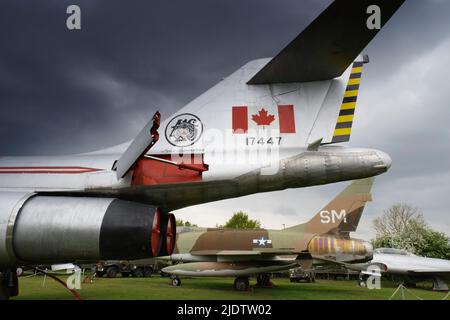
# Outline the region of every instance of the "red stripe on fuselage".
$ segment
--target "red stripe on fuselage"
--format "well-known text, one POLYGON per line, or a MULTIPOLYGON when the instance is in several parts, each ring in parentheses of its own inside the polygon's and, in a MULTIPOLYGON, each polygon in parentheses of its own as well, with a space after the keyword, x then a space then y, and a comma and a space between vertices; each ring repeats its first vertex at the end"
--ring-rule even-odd
POLYGON ((0 174, 24 174, 28 173, 33 174, 77 174, 91 172, 101 171, 101 169, 93 168, 69 166, 50 166, 30 167, 23 166, 19 167, 0 167, 0 174))

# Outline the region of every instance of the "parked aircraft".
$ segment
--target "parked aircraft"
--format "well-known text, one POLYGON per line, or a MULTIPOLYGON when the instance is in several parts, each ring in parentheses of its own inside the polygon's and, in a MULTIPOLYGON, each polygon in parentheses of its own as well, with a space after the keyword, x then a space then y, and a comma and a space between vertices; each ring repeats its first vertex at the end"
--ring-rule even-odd
POLYGON ((355 181, 314 216, 309 222, 282 230, 268 230, 262 229, 248 230, 214 229, 191 227, 184 227, 178 232, 176 249, 172 255, 156 258, 177 263, 161 270, 172 275, 172 284, 176 286, 181 284, 180 276, 232 276, 236 277, 234 284, 235 290, 247 290, 249 286, 249 276, 256 275, 258 285, 267 286, 269 282, 269 273, 300 267, 310 270, 314 261, 334 261, 342 263, 354 263, 372 260, 372 245, 364 241, 350 238, 349 233, 356 230, 366 202, 371 200, 370 190, 373 183, 373 178, 355 181))
POLYGON ((159 111, 132 142, 95 152, 66 156, 0 157, 0 297, 7 298, 18 293, 18 282, 15 270, 18 265, 52 264, 79 261, 124 260, 145 258, 172 253, 175 233, 174 217, 167 214, 171 210, 202 203, 252 194, 371 177, 386 172, 392 163, 387 153, 378 150, 330 146, 350 139, 362 69, 368 58, 359 54, 380 30, 367 27, 367 7, 377 5, 381 10, 381 28, 392 16, 405 0, 336 0, 296 38, 272 59, 259 59, 248 63, 171 116, 162 120, 159 111))
POLYGON ((442 279, 450 279, 450 261, 448 260, 430 258, 418 256, 404 250, 389 248, 379 248, 374 251, 373 259, 370 262, 362 264, 346 264, 346 267, 352 270, 356 270, 361 271, 362 277, 359 285, 366 286, 367 277, 373 276, 378 277, 391 274, 406 277, 406 282, 410 284, 420 280, 433 279, 433 290, 438 291, 449 291, 447 284, 442 279))

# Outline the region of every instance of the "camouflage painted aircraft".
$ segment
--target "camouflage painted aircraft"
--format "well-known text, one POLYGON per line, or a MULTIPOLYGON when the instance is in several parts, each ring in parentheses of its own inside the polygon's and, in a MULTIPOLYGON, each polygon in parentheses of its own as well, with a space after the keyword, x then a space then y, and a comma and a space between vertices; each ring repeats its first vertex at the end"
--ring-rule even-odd
POLYGON ((298 267, 310 270, 314 260, 327 262, 334 261, 341 263, 361 263, 372 259, 372 246, 365 241, 350 238, 350 233, 356 230, 366 202, 371 201, 371 189, 374 178, 355 181, 343 191, 306 223, 291 227, 284 230, 267 230, 263 229, 249 230, 215 229, 192 227, 182 227, 177 234, 177 243, 174 254, 157 259, 178 263, 163 269, 165 273, 171 274, 172 284, 176 286, 181 284, 180 276, 235 276, 234 289, 239 290, 247 290, 249 286, 249 276, 257 275, 257 285, 268 286, 270 279, 268 273, 286 270, 298 267))

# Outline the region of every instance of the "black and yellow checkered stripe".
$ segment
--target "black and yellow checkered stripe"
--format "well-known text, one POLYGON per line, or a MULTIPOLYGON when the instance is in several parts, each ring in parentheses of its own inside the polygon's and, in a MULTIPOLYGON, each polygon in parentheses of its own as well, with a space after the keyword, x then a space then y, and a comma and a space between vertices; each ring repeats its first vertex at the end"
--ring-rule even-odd
POLYGON ((346 142, 350 140, 350 138, 353 121, 356 105, 363 67, 364 62, 354 62, 349 79, 342 104, 340 110, 332 141, 331 143, 335 143, 346 142))

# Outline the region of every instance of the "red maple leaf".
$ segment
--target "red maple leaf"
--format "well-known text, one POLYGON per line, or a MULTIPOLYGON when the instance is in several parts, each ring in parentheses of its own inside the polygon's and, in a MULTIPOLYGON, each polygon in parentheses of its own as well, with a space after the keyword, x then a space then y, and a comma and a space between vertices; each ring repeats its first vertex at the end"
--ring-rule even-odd
POLYGON ((275 120, 275 116, 273 115, 269 115, 267 111, 263 108, 256 114, 252 115, 252 120, 257 123, 258 126, 262 126, 269 125, 275 120))

